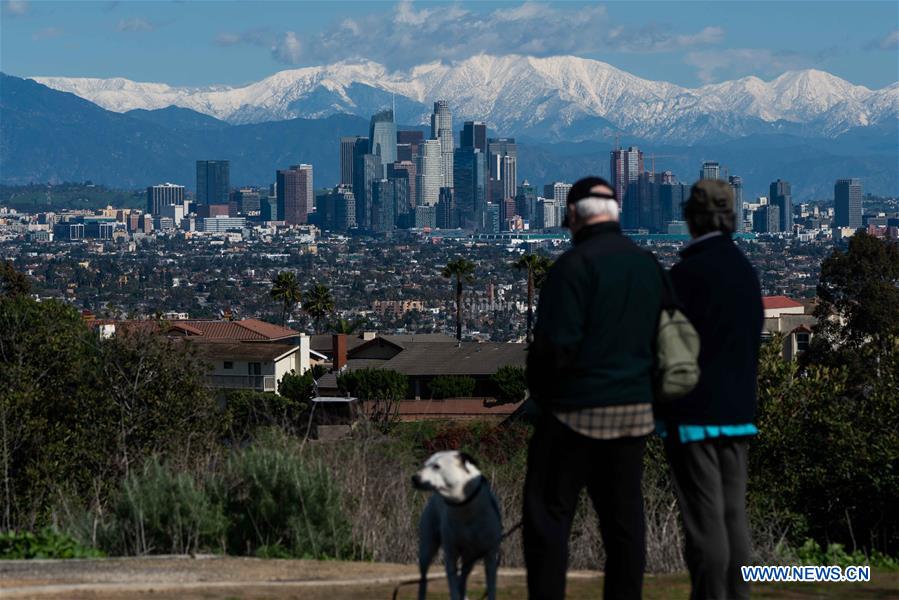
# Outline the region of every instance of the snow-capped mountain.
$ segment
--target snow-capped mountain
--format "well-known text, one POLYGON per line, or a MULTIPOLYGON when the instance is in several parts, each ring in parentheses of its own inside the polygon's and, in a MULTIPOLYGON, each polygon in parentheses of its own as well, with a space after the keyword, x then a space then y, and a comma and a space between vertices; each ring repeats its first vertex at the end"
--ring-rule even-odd
POLYGON ((247 86, 175 87, 160 83, 142 83, 120 78, 109 79, 34 77, 36 81, 55 89, 70 92, 115 112, 181 106, 233 123, 252 123, 301 117, 318 118, 337 113, 347 113, 365 117, 395 101, 399 123, 427 123, 430 104, 437 99, 449 100, 456 120, 485 120, 492 129, 503 134, 574 140, 592 139, 618 130, 646 139, 684 143, 721 137, 739 137, 755 133, 782 132, 819 136, 835 136, 852 128, 894 122, 899 114, 899 83, 874 91, 818 70, 791 71, 769 82, 753 76, 691 89, 669 83, 643 79, 599 61, 567 56, 545 58, 479 55, 453 64, 431 63, 396 72, 374 62, 341 63, 283 71, 247 86))

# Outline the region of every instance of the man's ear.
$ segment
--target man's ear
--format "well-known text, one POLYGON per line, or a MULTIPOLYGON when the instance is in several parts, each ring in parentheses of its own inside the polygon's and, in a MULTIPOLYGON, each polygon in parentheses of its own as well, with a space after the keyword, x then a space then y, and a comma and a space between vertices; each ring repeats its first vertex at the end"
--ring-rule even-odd
POLYGON ((464 452, 459 452, 459 458, 462 463, 463 467, 467 473, 469 464, 477 468, 478 466, 477 461, 470 455, 464 452))

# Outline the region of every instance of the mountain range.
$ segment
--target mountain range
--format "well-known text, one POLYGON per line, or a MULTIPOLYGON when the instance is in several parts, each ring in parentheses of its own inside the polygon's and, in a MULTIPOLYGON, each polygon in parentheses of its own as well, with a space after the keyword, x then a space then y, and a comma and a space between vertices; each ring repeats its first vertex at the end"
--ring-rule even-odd
POLYGON ((456 120, 480 120, 504 134, 547 141, 587 141, 617 132, 655 142, 691 144, 732 139, 760 133, 783 133, 803 136, 831 138, 857 127, 870 127, 894 121, 899 117, 899 83, 874 91, 819 70, 789 71, 769 82, 752 76, 691 89, 661 81, 643 79, 599 61, 570 56, 539 58, 515 55, 501 56, 478 55, 459 62, 422 64, 406 71, 391 71, 376 62, 347 62, 282 71, 260 81, 242 86, 176 87, 161 83, 143 83, 121 78, 110 79, 35 77, 36 81, 57 90, 71 92, 113 112, 180 106, 238 125, 296 118, 318 119, 335 114, 350 114, 365 118, 395 101, 398 122, 428 124, 432 101, 448 100, 456 120))
POLYGON ((196 159, 230 159, 232 185, 268 184, 278 169, 301 162, 314 164, 316 188, 335 185, 339 179, 338 146, 340 135, 367 135, 369 114, 395 102, 399 122, 423 130, 431 99, 448 99, 458 121, 470 118, 487 121, 491 136, 516 135, 519 142, 519 177, 537 184, 574 180, 588 173, 608 176, 609 152, 619 135, 623 144, 640 146, 646 154, 646 169, 671 170, 687 183, 694 181, 702 160, 719 160, 729 173, 743 176, 747 199, 767 192, 768 184, 778 177, 791 181, 795 200, 831 198, 835 178, 862 177, 866 192, 895 195, 899 189, 896 84, 875 92, 816 71, 787 74, 767 83, 752 78, 692 90, 639 79, 597 61, 477 57, 451 68, 440 65, 412 69, 406 82, 373 63, 285 71, 256 84, 239 88, 181 88, 116 80, 44 78, 25 79, 0 73, 0 184, 89 180, 115 187, 136 188, 171 180, 193 189, 196 159), (752 86, 781 91, 768 96, 752 86), (741 86, 754 89, 753 93, 733 91, 741 86))

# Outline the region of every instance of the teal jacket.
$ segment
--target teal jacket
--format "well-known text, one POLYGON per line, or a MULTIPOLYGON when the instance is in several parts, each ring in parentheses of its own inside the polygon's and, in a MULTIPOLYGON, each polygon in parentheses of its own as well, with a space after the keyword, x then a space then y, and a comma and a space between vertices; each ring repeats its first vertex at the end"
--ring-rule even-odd
POLYGON ((541 289, 533 342, 528 351, 527 376, 531 395, 542 409, 561 410, 652 402, 652 375, 655 338, 661 304, 661 273, 653 257, 622 234, 618 223, 601 223, 581 229, 573 240, 573 247, 563 254, 551 268, 541 289))

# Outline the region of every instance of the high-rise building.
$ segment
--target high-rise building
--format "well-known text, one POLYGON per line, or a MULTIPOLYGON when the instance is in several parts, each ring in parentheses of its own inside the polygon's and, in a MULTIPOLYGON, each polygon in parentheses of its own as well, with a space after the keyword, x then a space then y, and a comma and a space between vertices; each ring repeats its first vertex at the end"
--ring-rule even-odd
POLYGON ((643 171, 643 154, 636 146, 632 146, 627 149, 615 149, 610 154, 610 167, 611 183, 623 215, 629 211, 627 194, 628 186, 637 180, 643 171))
POLYGON ((260 199, 260 219, 267 222, 272 221, 280 221, 281 219, 278 210, 277 195, 270 195, 260 199))
POLYGON ((440 188, 440 195, 438 203, 436 207, 436 227, 444 229, 450 229, 458 227, 457 213, 454 198, 453 188, 440 188))
POLYGON ((559 227, 560 223, 558 219, 558 204, 554 199, 544 198, 538 200, 537 212, 535 222, 535 227, 539 229, 546 229, 559 227))
POLYGON ((673 222, 680 222, 684 220, 683 211, 683 204, 689 196, 689 190, 687 186, 669 178, 668 182, 664 181, 659 185, 658 191, 662 225, 667 230, 667 224, 673 222))
POLYGON ((405 179, 407 187, 406 196, 407 207, 402 209, 398 207, 398 215, 411 211, 416 204, 416 198, 417 168, 414 162, 408 161, 399 161, 387 166, 387 178, 392 180, 405 179))
POLYGON ((713 180, 721 180, 721 171, 720 164, 715 161, 705 161, 700 170, 699 176, 700 180, 704 180, 708 179, 713 180))
POLYGON ((252 188, 242 188, 233 192, 233 203, 237 214, 243 216, 257 216, 261 209, 260 195, 259 190, 252 188))
POLYGON ((734 197, 735 227, 735 231, 739 232, 743 231, 744 225, 743 190, 743 184, 742 177, 733 175, 728 177, 728 181, 734 197))
POLYGON ((392 110, 388 109, 379 112, 371 117, 369 134, 370 146, 370 153, 380 156, 383 172, 381 177, 386 177, 386 166, 397 160, 397 134, 396 125, 394 121, 394 114, 392 110))
POLYGON ((331 231, 344 231, 356 227, 355 216, 355 200, 351 187, 346 185, 340 185, 317 199, 316 212, 319 216, 322 228, 331 231))
POLYGON ((436 219, 437 209, 436 205, 419 205, 415 207, 414 220, 414 227, 419 228, 437 228, 436 219))
POLYGON ((353 182, 353 175, 354 157, 359 136, 346 136, 340 138, 340 185, 352 186, 353 182))
POLYGON ((446 100, 440 100, 434 103, 434 110, 431 119, 431 138, 440 141, 441 160, 440 164, 442 181, 440 186, 453 188, 453 163, 454 141, 452 129, 452 115, 446 100))
POLYGON ((305 164, 291 166, 288 170, 279 170, 276 177, 277 185, 277 201, 278 213, 281 220, 288 224, 306 224, 308 220, 308 215, 314 211, 314 196, 313 169, 311 165, 305 164))
POLYGON ((753 214, 753 231, 757 233, 776 233, 781 231, 780 227, 781 219, 779 206, 774 205, 769 203, 758 207, 753 214))
POLYGON ((356 206, 355 216, 357 227, 364 230, 371 230, 372 224, 373 182, 382 179, 384 170, 379 155, 368 153, 355 155, 353 189, 356 206))
POLYGON ((387 179, 383 179, 372 182, 372 189, 371 231, 381 233, 393 231, 395 228, 396 216, 396 203, 394 181, 387 179))
POLYGON ((483 222, 482 216, 486 206, 487 198, 487 183, 488 171, 486 155, 476 148, 471 146, 459 148, 455 151, 454 164, 454 199, 459 218, 459 226, 467 228, 476 227, 483 222))
POLYGON ((557 181, 550 184, 544 184, 544 197, 553 199, 558 203, 563 205, 567 203, 567 197, 568 193, 572 187, 573 184, 557 181))
POLYGON ((460 145, 463 149, 471 147, 479 149, 482 153, 486 154, 488 150, 487 145, 487 127, 484 122, 470 121, 466 121, 460 134, 460 145))
POLYGON ((779 231, 791 233, 793 228, 793 214, 791 194, 791 187, 789 182, 780 179, 770 184, 769 193, 769 203, 779 208, 779 231))
POLYGON ((169 205, 184 204, 184 186, 168 183, 147 187, 147 213, 156 216, 161 214, 161 207, 169 205))
POLYGON ((517 192, 517 157, 508 154, 502 157, 501 165, 500 180, 502 187, 502 201, 513 200, 517 192))
POLYGON ((409 160, 414 162, 419 154, 419 146, 424 140, 424 132, 420 130, 401 130, 397 132, 398 156, 398 160, 409 160), (399 145, 408 145, 410 156, 408 159, 399 155, 399 145))
POLYGON ((227 204, 229 200, 230 182, 230 164, 228 160, 197 160, 196 165, 197 204, 227 204))
POLYGON ((416 206, 435 206, 439 199, 439 191, 441 187, 450 187, 443 184, 444 178, 442 170, 444 166, 441 141, 437 139, 424 140, 420 146, 420 153, 418 158, 416 190, 417 195, 416 206))
POLYGON ((837 180, 834 187, 834 227, 850 227, 856 229, 862 227, 862 184, 860 179, 856 178, 837 180))
POLYGON ((504 156, 511 156, 517 158, 517 144, 514 138, 489 138, 488 144, 489 176, 497 182, 501 181, 502 160, 504 156))
POLYGON ((529 224, 533 224, 537 209, 537 192, 535 187, 525 180, 518 188, 515 200, 517 213, 529 224))

